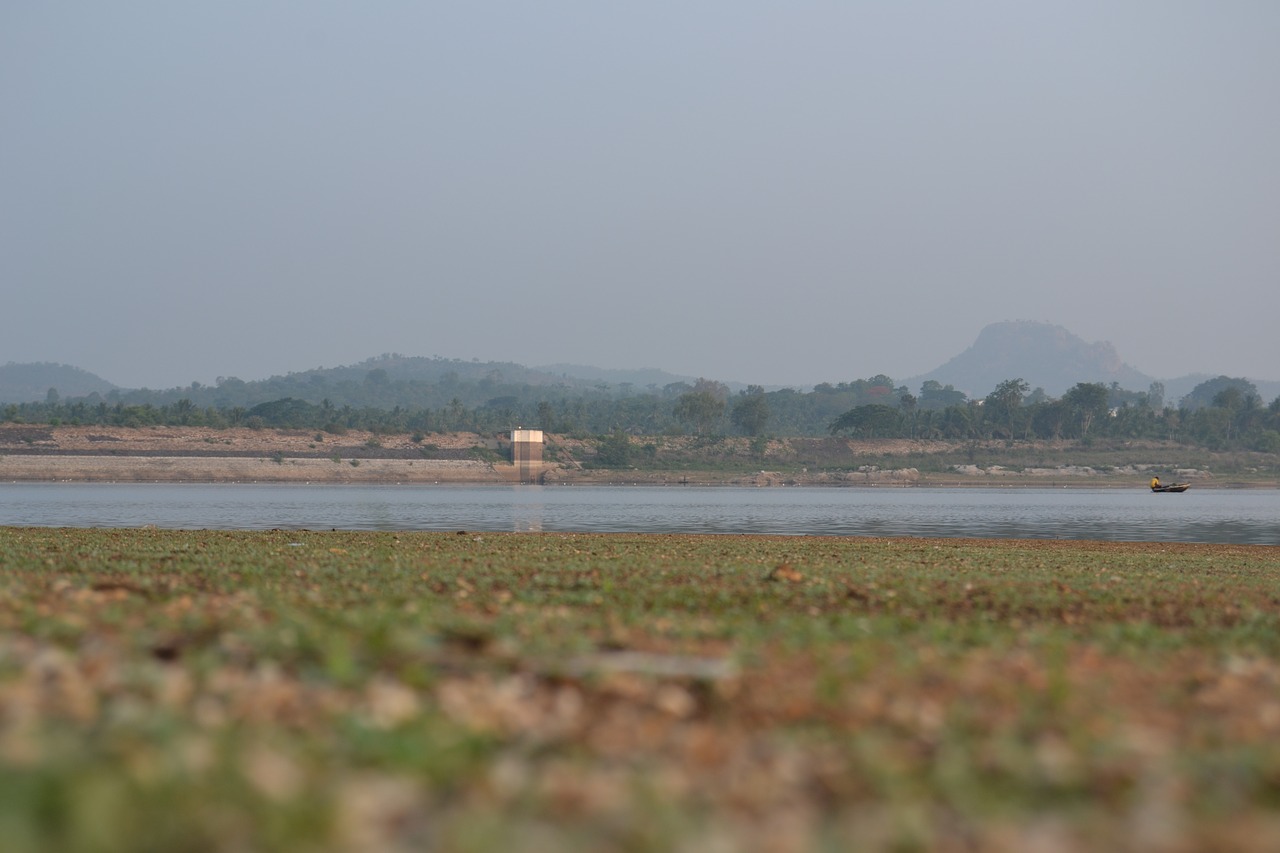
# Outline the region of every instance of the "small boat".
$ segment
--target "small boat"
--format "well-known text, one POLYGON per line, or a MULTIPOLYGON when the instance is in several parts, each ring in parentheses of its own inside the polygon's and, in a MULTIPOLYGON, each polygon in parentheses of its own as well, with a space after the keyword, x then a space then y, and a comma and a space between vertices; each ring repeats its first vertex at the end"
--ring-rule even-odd
POLYGON ((1190 483, 1176 483, 1167 485, 1159 484, 1155 484, 1151 485, 1151 491, 1157 493, 1179 493, 1184 492, 1190 487, 1190 483))

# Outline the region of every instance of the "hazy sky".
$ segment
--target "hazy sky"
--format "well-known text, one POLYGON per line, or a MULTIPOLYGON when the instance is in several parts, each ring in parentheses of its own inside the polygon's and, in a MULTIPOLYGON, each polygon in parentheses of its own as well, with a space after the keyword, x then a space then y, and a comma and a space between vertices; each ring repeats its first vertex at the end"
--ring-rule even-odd
POLYGON ((991 320, 1052 321, 1091 341, 1109 339, 1132 366, 1165 379, 1193 371, 1280 379, 1280 2, 1178 2, 654 2, 127 2, 109 2, 4 2, 0 22, 0 361, 56 361, 83 367, 125 386, 167 387, 349 364, 383 353, 662 369, 729 380, 791 385, 925 372, 963 350, 991 320))

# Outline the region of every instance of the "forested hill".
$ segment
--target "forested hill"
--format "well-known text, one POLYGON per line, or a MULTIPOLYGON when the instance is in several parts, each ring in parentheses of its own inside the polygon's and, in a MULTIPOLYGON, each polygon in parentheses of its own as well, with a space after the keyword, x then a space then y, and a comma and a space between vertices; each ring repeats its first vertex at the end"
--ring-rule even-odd
POLYGON ((198 408, 248 408, 286 398, 339 407, 394 409, 437 409, 452 405, 472 408, 487 405, 508 405, 576 397, 609 398, 658 393, 669 387, 686 388, 696 380, 655 370, 610 370, 569 365, 535 368, 509 362, 487 362, 384 354, 353 365, 314 369, 248 381, 235 377, 219 377, 213 385, 195 384, 167 389, 123 389, 78 368, 48 364, 12 364, 0 369, 0 403, 43 402, 51 398, 65 400, 87 398, 90 403, 167 406, 184 400, 198 408))
POLYGON ((317 404, 327 401, 337 407, 401 409, 440 408, 450 405, 479 406, 501 397, 518 400, 554 398, 591 392, 599 383, 565 374, 560 375, 514 363, 404 356, 390 353, 349 366, 318 368, 252 381, 220 377, 214 386, 193 385, 164 391, 128 391, 119 396, 122 402, 150 402, 157 405, 185 398, 197 406, 248 407, 284 398, 293 398, 317 404))
POLYGON ((1280 448, 1280 402, 1270 384, 1223 376, 1203 380, 1183 396, 1167 393, 1158 383, 1138 388, 1081 378, 1060 395, 1047 394, 1010 363, 1009 374, 981 395, 933 379, 907 384, 883 375, 799 389, 732 388, 715 380, 636 383, 635 378, 668 378, 664 375, 615 372, 576 376, 567 365, 559 373, 507 363, 412 357, 388 354, 349 366, 303 371, 256 381, 221 377, 215 382, 156 391, 112 388, 73 395, 55 382, 94 376, 72 368, 36 373, 39 392, 17 402, 0 402, 0 420, 21 423, 243 425, 314 429, 345 428, 422 432, 456 431, 501 432, 519 425, 562 433, 657 435, 663 434, 812 436, 838 432, 865 437, 1016 438, 1082 437, 1086 434, 1166 438, 1196 434, 1197 439, 1253 448, 1280 448), (1209 426, 1192 428, 1179 411, 1207 410, 1196 418, 1209 426))
POLYGON ((419 442, 432 432, 501 433, 521 425, 573 436, 605 436, 601 452, 608 465, 625 466, 630 458, 632 436, 694 435, 713 443, 717 437, 734 434, 751 436, 762 453, 771 436, 846 435, 863 438, 1044 440, 1102 438, 1176 440, 1218 449, 1280 453, 1280 398, 1266 406, 1249 380, 1222 376, 1197 385, 1179 408, 1168 407, 1158 391, 1137 392, 1098 383, 1078 383, 1057 399, 1030 390, 1023 379, 1006 379, 985 398, 973 399, 953 387, 926 380, 917 396, 885 375, 836 384, 822 383, 807 391, 751 386, 735 394, 723 383, 707 380, 641 389, 589 386, 565 376, 536 385, 509 381, 498 367, 461 363, 432 380, 399 378, 397 358, 368 361, 364 370, 346 374, 314 371, 252 383, 226 378, 210 387, 198 385, 162 392, 121 392, 66 399, 50 393, 44 401, 0 405, 0 422, 49 425, 268 427, 341 433, 350 428, 382 433, 413 433, 419 442))
MULTIPOLYGON (((185 400, 196 407, 246 408, 285 398, 338 406, 417 409, 450 406, 517 405, 570 398, 623 399, 638 396, 670 396, 696 384, 698 379, 654 369, 608 369, 572 364, 529 367, 515 363, 385 354, 353 365, 314 369, 256 380, 220 376, 212 386, 199 384, 159 390, 119 388, 85 370, 58 364, 10 364, 0 369, 0 404, 47 401, 52 388, 59 399, 75 399, 95 394, 108 403, 162 406, 185 400)), ((1123 362, 1109 342, 1088 343, 1062 327, 1040 322, 1014 321, 986 325, 971 346, 933 371, 891 383, 913 395, 923 395, 926 383, 953 389, 972 401, 985 397, 1004 381, 1017 378, 1051 397, 1058 398, 1078 382, 1097 383, 1134 392, 1152 392, 1173 404, 1214 375, 1208 374, 1156 380, 1123 362)), ((1253 379, 1257 394, 1266 401, 1280 394, 1280 382, 1253 379)), ((748 386, 715 378, 734 394, 748 386)), ((850 376, 827 377, 833 382, 850 376)), ((832 387, 827 381, 813 388, 832 387)))
POLYGON ((0 403, 12 403, 50 400, 50 389, 54 390, 53 398, 66 397, 82 397, 94 394, 106 395, 116 388, 112 383, 88 371, 68 365, 48 362, 10 363, 0 366, 0 403))

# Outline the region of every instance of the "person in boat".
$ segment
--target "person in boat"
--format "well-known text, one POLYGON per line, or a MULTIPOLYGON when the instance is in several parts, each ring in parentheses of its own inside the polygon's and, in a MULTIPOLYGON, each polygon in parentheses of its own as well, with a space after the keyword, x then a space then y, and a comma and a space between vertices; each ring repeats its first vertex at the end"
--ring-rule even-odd
POLYGON ((1151 481, 1151 490, 1155 492, 1184 492, 1189 488, 1189 484, 1185 483, 1173 483, 1166 485, 1161 483, 1158 477, 1154 477, 1151 481))

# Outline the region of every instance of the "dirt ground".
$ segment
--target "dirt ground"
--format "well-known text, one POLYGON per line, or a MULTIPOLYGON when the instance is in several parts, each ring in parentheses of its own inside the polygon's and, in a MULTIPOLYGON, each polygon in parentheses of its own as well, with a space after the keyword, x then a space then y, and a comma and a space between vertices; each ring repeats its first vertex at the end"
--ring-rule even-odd
MULTIPOLYGON (((383 435, 355 429, 336 434, 314 430, 187 427, 183 426, 119 427, 0 424, 0 480, 19 481, 316 482, 484 482, 520 479, 510 460, 508 435, 469 432, 383 435)), ((855 440, 836 437, 769 440, 760 448, 747 438, 721 438, 711 441, 692 436, 634 437, 634 453, 656 452, 660 464, 640 464, 633 468, 603 469, 590 467, 596 444, 592 439, 548 434, 543 466, 534 476, 547 484, 688 484, 761 486, 942 486, 1135 487, 1145 484, 1153 465, 1112 466, 1104 471, 1075 463, 1071 450, 1048 442, 1030 449, 1052 460, 1039 467, 973 466, 882 467, 858 462, 929 457, 957 452, 954 442, 913 440, 855 440)), ((1194 482, 1197 488, 1278 487, 1274 479, 1258 476, 1219 478, 1209 471, 1155 466, 1160 474, 1194 482)), ((1134 448, 1125 452, 1154 461, 1179 452, 1166 447, 1134 448)), ((1007 448, 983 448, 995 460, 1007 448)))
POLYGON ((354 429, 339 435, 304 430, 226 429, 166 426, 131 428, 0 425, 0 480, 19 481, 412 483, 505 482, 517 478, 514 466, 475 456, 474 448, 496 449, 497 440, 470 433, 436 434, 416 443, 409 434, 384 436, 354 429))
POLYGON ((385 456, 394 458, 396 451, 409 451, 419 457, 423 447, 460 451, 491 441, 474 433, 434 434, 415 444, 409 434, 382 436, 359 430, 350 430, 340 435, 304 430, 158 426, 133 428, 93 426, 57 426, 0 424, 0 453, 39 453, 146 454, 162 456, 202 455, 216 456, 237 455, 332 455, 370 457, 385 456))

